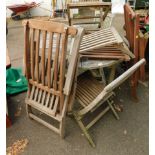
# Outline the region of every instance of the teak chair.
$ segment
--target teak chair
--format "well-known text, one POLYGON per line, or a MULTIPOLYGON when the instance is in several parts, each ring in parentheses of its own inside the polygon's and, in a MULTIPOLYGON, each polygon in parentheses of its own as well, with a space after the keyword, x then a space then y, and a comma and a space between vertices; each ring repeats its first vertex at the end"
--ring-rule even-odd
MULTIPOLYGON (((125 23, 126 37, 129 43, 131 51, 135 54, 135 58, 134 62, 136 62, 140 59, 145 57, 145 51, 147 44, 148 40, 148 36, 146 37, 145 38, 140 29, 140 14, 135 13, 129 5, 130 4, 125 4, 124 7, 124 15, 125 23)), ((140 67, 140 73, 138 78, 136 79, 139 79, 143 81, 145 80, 145 67, 144 65, 140 67)), ((137 75, 138 77, 138 74, 137 75)))
POLYGON ((68 27, 68 26, 63 24, 49 21, 33 20, 27 20, 23 22, 24 27, 25 41, 25 65, 26 75, 28 82, 29 89, 28 90, 26 100, 27 113, 29 117, 39 122, 62 136, 63 138, 64 134, 65 117, 71 91, 77 67, 79 46, 82 38, 83 32, 83 28, 68 27), (70 50, 72 54, 69 62, 67 56, 67 45, 69 35, 73 40, 70 50), (36 113, 36 110, 43 114, 47 117, 48 116, 56 121, 58 125, 56 126, 55 122, 50 123, 36 113))
POLYGON ((91 76, 92 75, 87 72, 77 77, 77 78, 76 99, 78 104, 81 107, 77 108, 73 108, 73 114, 78 124, 82 130, 87 139, 94 148, 95 146, 95 144, 92 139, 88 132, 89 128, 93 126, 108 110, 112 110, 113 114, 115 115, 116 119, 119 119, 119 117, 112 104, 113 102, 111 99, 111 98, 114 94, 113 90, 117 87, 133 74, 141 65, 145 63, 145 59, 142 59, 137 63, 121 75, 109 84, 108 85, 104 87, 104 85, 91 76), (107 107, 103 109, 100 113, 98 113, 96 117, 86 125, 84 124, 87 124, 83 122, 84 118, 89 114, 93 112, 99 108, 104 102, 107 102, 107 107))
MULTIPOLYGON (((129 4, 126 3, 124 6, 124 13, 125 25, 126 37, 128 41, 130 50, 132 51, 135 56, 135 58, 133 62, 134 63, 138 62, 139 59, 144 58, 144 56, 145 48, 147 44, 147 40, 142 38, 141 38, 139 25, 140 23, 140 18, 139 14, 136 14, 129 5, 129 4)), ((138 83, 138 80, 141 79, 143 80, 145 75, 144 74, 145 67, 143 64, 140 68, 141 69, 138 71, 132 76, 131 81, 131 88, 132 88, 131 92, 133 97, 137 100, 136 88, 138 83)))

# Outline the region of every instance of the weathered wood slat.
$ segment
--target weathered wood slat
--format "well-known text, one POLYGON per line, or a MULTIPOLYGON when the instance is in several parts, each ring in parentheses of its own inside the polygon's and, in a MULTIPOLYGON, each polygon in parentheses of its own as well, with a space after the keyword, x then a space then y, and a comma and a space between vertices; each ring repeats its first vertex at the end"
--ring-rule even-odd
POLYGON ((82 55, 82 57, 92 58, 105 59, 111 59, 115 60, 118 59, 122 59, 128 61, 130 60, 130 57, 128 56, 122 55, 124 56, 114 55, 113 56, 107 55, 82 55))
MULTIPOLYGON (((59 69, 60 67, 59 82, 59 91, 62 92, 63 92, 63 88, 65 79, 66 65, 66 60, 67 48, 66 44, 67 46, 67 38, 68 40, 67 35, 67 30, 66 28, 66 33, 62 35, 62 44, 61 48, 62 46, 60 60, 60 65, 59 69)), ((60 114, 62 111, 64 101, 64 97, 62 93, 61 95, 60 98, 60 114)))
POLYGON ((48 78, 48 86, 50 89, 51 85, 51 64, 52 66, 51 61, 52 54, 53 40, 53 33, 50 33, 49 43, 48 56, 48 65, 47 69, 48 67, 47 71, 48 69, 47 73, 48 75, 47 74, 48 78))
POLYGON ((34 62, 35 64, 34 59, 34 29, 30 29, 30 42, 31 46, 30 44, 31 48, 30 46, 31 60, 31 76, 34 81, 34 62))
POLYGON ((123 56, 125 54, 121 51, 106 51, 102 50, 104 51, 90 50, 92 51, 80 52, 80 55, 86 55, 84 54, 89 55, 87 54, 92 55, 119 55, 123 56))
POLYGON ((44 86, 45 82, 45 53, 46 41, 46 37, 47 33, 48 32, 44 31, 42 32, 43 36, 42 40, 43 38, 42 43, 42 54, 41 58, 42 70, 42 83, 44 86))
POLYGON ((35 86, 32 86, 32 89, 30 95, 30 99, 33 99, 35 88, 35 86))
MULTIPOLYGON (((72 18, 70 18, 75 20, 78 19, 87 19, 96 18, 100 18, 100 16, 81 16, 72 18)), ((98 23, 99 23, 99 22, 98 21, 98 23)))
POLYGON ((50 101, 51 95, 49 92, 47 95, 47 97, 46 101, 45 106, 48 107, 50 101))
POLYGON ((95 2, 91 1, 93 2, 88 1, 90 2, 82 2, 70 3, 66 4, 71 8, 84 7, 97 7, 104 6, 102 7, 111 6, 111 2, 98 2, 100 1, 95 2))
POLYGON ((53 83, 53 87, 56 91, 58 89, 57 86, 57 82, 58 78, 57 80, 58 76, 58 63, 59 59, 58 61, 59 56, 59 52, 60 48, 59 50, 60 45, 60 41, 61 35, 59 34, 57 34, 57 39, 56 43, 57 41, 56 45, 56 49, 54 61, 54 76, 53 83))
POLYGON ((37 101, 38 94, 39 92, 39 88, 36 88, 34 99, 34 101, 37 101))
MULTIPOLYGON (((36 102, 41 103, 41 99, 43 91, 43 90, 38 88, 39 91, 38 101, 36 102)), ((36 86, 38 87, 38 85, 36 86)))
POLYGON ((41 103, 43 106, 45 102, 46 91, 44 89, 42 98, 41 103))

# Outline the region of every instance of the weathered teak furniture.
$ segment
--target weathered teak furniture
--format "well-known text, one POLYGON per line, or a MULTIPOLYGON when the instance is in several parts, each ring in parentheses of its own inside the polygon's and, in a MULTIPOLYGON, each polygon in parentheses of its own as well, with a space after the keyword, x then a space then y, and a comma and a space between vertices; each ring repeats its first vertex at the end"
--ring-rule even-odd
POLYGON ((111 98, 114 94, 113 90, 117 87, 133 74, 141 65, 145 63, 145 59, 142 59, 128 70, 109 84, 108 85, 104 87, 104 85, 95 79, 87 72, 84 73, 77 77, 76 99, 78 102, 80 106, 79 109, 75 108, 74 107, 73 114, 76 120, 83 132, 87 139, 94 148, 95 146, 95 145, 91 137, 88 132, 89 128, 93 126, 108 110, 112 110, 113 113, 118 120, 119 118, 119 117, 114 108, 112 104, 113 103, 111 99, 111 98), (97 115, 91 122, 86 125, 84 124, 87 124, 83 122, 84 118, 89 114, 93 112, 101 106, 101 105, 106 102, 107 102, 107 107, 104 109, 99 113, 97 115))
POLYGON ((99 56, 103 58, 107 58, 108 60, 108 57, 112 59, 119 59, 121 58, 116 56, 122 56, 126 57, 123 54, 126 54, 132 57, 133 58, 134 56, 128 49, 124 43, 123 40, 119 34, 114 27, 110 27, 110 28, 103 29, 99 31, 94 32, 90 34, 86 35, 82 38, 82 41, 80 47, 80 54, 85 55, 89 54, 88 53, 94 56, 95 57, 99 56), (122 55, 118 55, 121 53, 119 52, 122 52, 122 55), (109 55, 107 54, 108 52, 110 54, 109 55), (110 53, 111 53, 112 53, 111 56, 110 53))
POLYGON ((25 102, 27 107, 27 113, 29 117, 41 123, 54 131, 62 136, 63 138, 64 134, 65 116, 73 84, 78 61, 78 56, 79 46, 82 38, 83 32, 83 28, 77 29, 73 27, 69 27, 63 24, 49 21, 33 20, 27 20, 23 22, 24 27, 25 43, 25 65, 26 75, 28 82, 29 89, 27 95, 25 102), (72 54, 70 60, 66 59, 67 51, 68 36, 72 36, 73 40, 71 50, 72 54), (42 117, 35 112, 36 110, 45 115, 56 121, 50 123, 43 117, 42 117), (40 50, 40 43, 42 48, 40 50))
MULTIPOLYGON (((110 28, 100 30, 90 34, 84 36, 82 40, 82 42, 80 46, 80 55, 82 58, 89 59, 96 59, 104 61, 102 63, 104 65, 100 65, 101 63, 99 65, 98 67, 99 71, 95 70, 94 71, 95 68, 94 66, 92 72, 99 72, 100 77, 102 77, 103 84, 104 82, 105 84, 103 77, 104 74, 103 69, 101 66, 105 67, 106 66, 110 68, 111 68, 110 79, 109 77, 109 82, 112 81, 115 75, 115 69, 117 64, 123 61, 128 61, 132 58, 134 58, 134 55, 129 51, 128 47, 124 44, 122 39, 114 27, 110 27, 110 28), (103 63, 106 60, 110 60, 105 62, 106 64, 105 66, 103 63), (113 62, 110 61, 113 60, 117 60, 113 62)), ((96 69, 97 69, 98 62, 97 64, 96 62, 96 69)))
MULTIPOLYGON (((142 38, 140 34, 139 23, 140 25, 139 18, 139 14, 136 14, 128 4, 125 4, 124 7, 124 15, 125 23, 126 37, 129 43, 129 49, 133 52, 135 56, 134 63, 136 63, 139 59, 144 58, 144 54, 147 41, 146 38, 144 41, 146 42, 144 43, 142 38), (142 44, 143 41, 143 46, 141 46, 142 44)), ((132 96, 136 99, 137 99, 136 90, 137 85, 139 77, 139 72, 137 71, 132 77, 131 83, 132 91, 132 96)), ((139 79, 144 79, 144 69, 145 65, 141 66, 140 71, 141 78, 139 79)))
POLYGON ((89 24, 90 25, 94 24, 98 24, 98 28, 92 29, 87 29, 88 32, 92 31, 96 30, 95 31, 100 29, 101 27, 102 29, 102 24, 111 8, 111 3, 109 2, 101 2, 97 0, 89 1, 80 0, 79 2, 75 2, 73 1, 68 3, 67 5, 67 9, 69 25, 78 24, 78 25, 81 24, 81 25, 86 24, 84 25, 89 24), (88 15, 82 15, 75 17, 71 17, 71 13, 70 10, 73 9, 89 9, 92 8, 98 9, 100 10, 100 14, 98 15, 91 15, 91 13, 88 15), (79 21, 77 22, 73 22, 75 23, 71 22, 74 20, 75 21, 80 20, 78 19, 83 20, 85 20, 80 22, 79 21), (93 20, 92 22, 92 19, 101 19, 98 21, 93 20), (104 10, 104 15, 103 13, 104 10))

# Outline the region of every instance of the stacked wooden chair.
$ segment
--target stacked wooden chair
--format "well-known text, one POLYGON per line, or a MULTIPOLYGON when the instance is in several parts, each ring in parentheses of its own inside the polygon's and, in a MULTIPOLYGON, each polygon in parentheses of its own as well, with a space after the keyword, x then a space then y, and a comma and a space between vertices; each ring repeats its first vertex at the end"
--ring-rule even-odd
POLYGON ((23 20, 25 40, 25 51, 24 55, 25 59, 25 65, 26 75, 28 82, 29 89, 28 90, 26 100, 27 113, 29 117, 37 121, 64 137, 64 129, 66 113, 67 109, 70 99, 71 91, 74 84, 75 72, 76 74, 78 59, 78 54, 79 48, 83 33, 83 29, 79 28, 69 27, 61 23, 58 23, 49 21, 33 20, 23 20), (72 47, 70 47, 71 56, 70 61, 67 58, 68 38, 70 35, 72 39, 73 37, 72 47), (38 112, 46 116, 50 117, 50 119, 55 121, 51 122, 41 115, 38 114, 38 112))
MULTIPOLYGON (((124 6, 124 15, 125 25, 126 37, 129 45, 129 49, 132 51, 135 56, 133 63, 135 63, 140 59, 144 58, 145 56, 145 49, 147 44, 147 40, 142 38, 141 38, 139 26, 140 25, 139 14, 136 14, 129 5, 129 4, 126 3, 124 6)), ((132 91, 132 95, 136 100, 137 98, 136 89, 138 82, 138 81, 140 78, 143 82, 145 78, 145 67, 143 64, 140 68, 140 70, 135 73, 132 77, 131 83, 132 91)))

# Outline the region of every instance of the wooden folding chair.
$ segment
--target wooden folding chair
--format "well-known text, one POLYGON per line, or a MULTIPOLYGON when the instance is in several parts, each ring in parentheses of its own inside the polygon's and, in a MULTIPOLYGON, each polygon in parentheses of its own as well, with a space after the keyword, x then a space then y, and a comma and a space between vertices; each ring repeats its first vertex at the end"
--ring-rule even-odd
POLYGON ((88 132, 89 128, 93 126, 108 110, 112 110, 113 113, 117 120, 119 117, 112 104, 113 102, 111 99, 111 98, 114 94, 113 90, 117 87, 133 74, 141 65, 145 63, 145 59, 142 59, 128 70, 121 75, 109 84, 106 86, 105 86, 94 78, 92 77, 90 73, 86 72, 83 74, 77 77, 76 99, 78 101, 75 103, 79 103, 78 106, 80 108, 73 108, 73 114, 77 122, 84 134, 87 139, 94 148, 95 146, 95 144, 92 139, 89 133, 88 132), (97 116, 91 121, 86 126, 83 120, 89 114, 93 112, 99 108, 104 102, 107 102, 107 107, 104 109, 99 113, 98 112, 97 116))
MULTIPOLYGON (((99 31, 86 35, 83 38, 80 47, 80 56, 85 59, 94 59, 103 60, 101 61, 109 60, 109 64, 107 65, 102 65, 105 66, 109 66, 108 69, 110 66, 112 73, 110 79, 112 80, 115 75, 115 69, 117 64, 122 62, 123 61, 128 61, 132 58, 134 58, 134 54, 131 52, 130 52, 128 48, 123 41, 123 40, 119 34, 114 27, 110 27, 110 28, 103 29, 99 31), (111 62, 110 60, 115 60, 115 63, 111 62)), ((98 66, 97 70, 92 70, 97 76, 98 77, 102 78, 102 82, 103 80, 102 75, 104 74, 103 70, 104 69, 99 66, 98 66)))
POLYGON ((74 81, 75 73, 77 69, 78 56, 79 46, 82 38, 83 32, 82 28, 77 29, 73 27, 69 27, 63 24, 49 21, 33 20, 27 20, 23 22, 24 27, 25 41, 25 65, 26 75, 28 82, 29 89, 28 90, 26 100, 27 113, 29 117, 37 121, 64 137, 64 130, 66 111, 68 105, 72 87, 74 81), (70 47, 71 57, 69 62, 67 56, 68 38, 70 35, 73 39, 72 46, 70 47), (45 119, 48 116, 55 121, 49 123, 49 120, 45 119), (38 115, 38 112, 44 115, 38 115))

